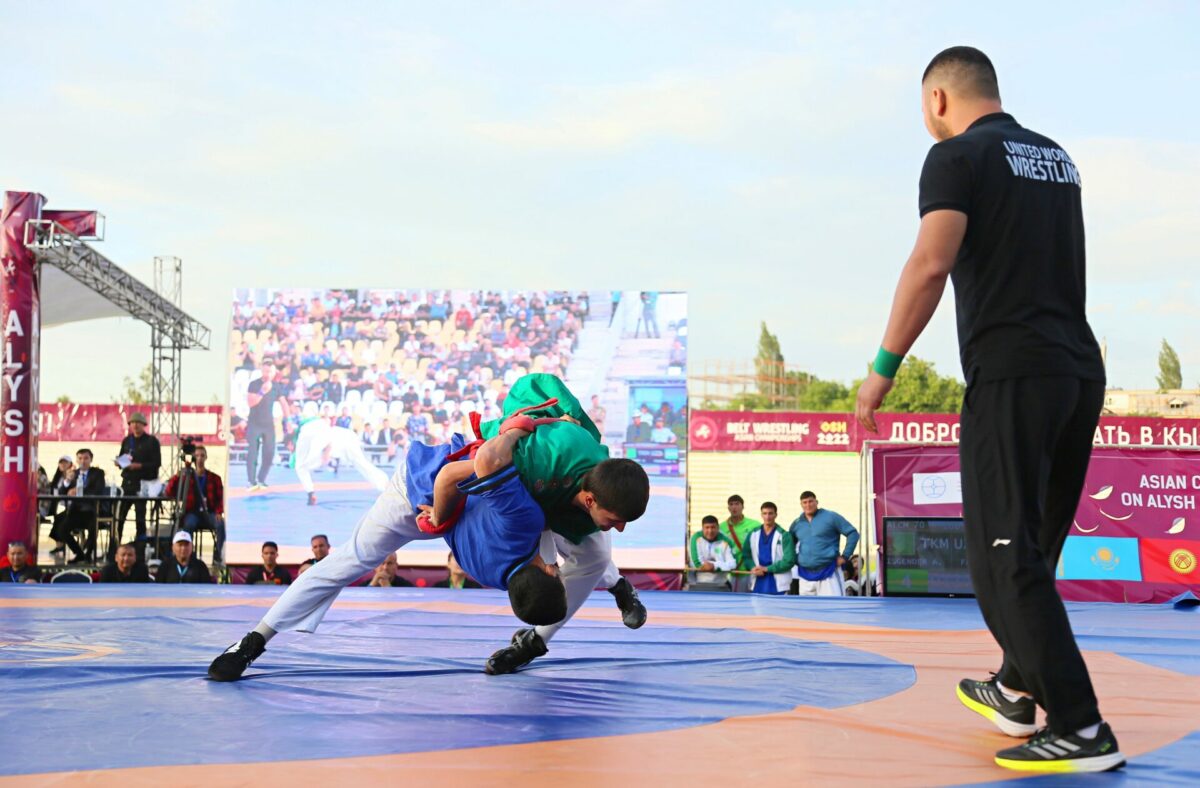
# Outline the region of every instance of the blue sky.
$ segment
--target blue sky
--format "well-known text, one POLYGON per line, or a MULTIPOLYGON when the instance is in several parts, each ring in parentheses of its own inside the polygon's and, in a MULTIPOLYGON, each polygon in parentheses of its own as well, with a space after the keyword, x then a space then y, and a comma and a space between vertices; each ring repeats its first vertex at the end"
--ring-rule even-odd
MULTIPOLYGON (((154 254, 184 259, 186 309, 214 329, 214 351, 186 356, 185 399, 197 403, 223 396, 228 301, 233 287, 302 286, 685 289, 690 292, 693 360, 749 358, 762 320, 780 337, 786 359, 826 378, 859 376, 881 335, 895 280, 916 235, 916 177, 929 144, 919 113, 919 75, 931 56, 945 46, 967 42, 987 51, 996 64, 1007 111, 1066 147, 1082 170, 1089 246, 1091 320, 1109 347, 1110 383, 1128 388, 1153 387, 1159 341, 1166 336, 1182 356, 1186 385, 1200 385, 1200 147, 1195 86, 1200 83, 1200 5, 1185 3, 562 3, 65 3, 46 9, 2 0, 7 68, 0 95, 10 114, 1 133, 0 187, 42 191, 53 208, 98 208, 109 217, 105 255, 147 280, 154 254)), ((123 376, 149 361, 149 330, 127 319, 47 329, 43 343, 42 398, 109 401, 123 376)), ((950 295, 914 352, 958 374, 950 295)))

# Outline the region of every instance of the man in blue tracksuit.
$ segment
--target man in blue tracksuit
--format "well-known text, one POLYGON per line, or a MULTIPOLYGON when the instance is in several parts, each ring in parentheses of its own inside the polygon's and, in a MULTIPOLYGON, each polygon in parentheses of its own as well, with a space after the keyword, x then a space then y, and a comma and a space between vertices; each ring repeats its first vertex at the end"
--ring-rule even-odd
POLYGON ((854 553, 859 541, 859 532, 844 517, 833 511, 819 508, 815 493, 805 490, 801 495, 802 515, 794 520, 790 527, 790 533, 795 545, 797 571, 799 575, 798 594, 813 596, 844 596, 843 576, 840 568, 854 553), (843 534, 846 538, 845 549, 838 551, 843 534))

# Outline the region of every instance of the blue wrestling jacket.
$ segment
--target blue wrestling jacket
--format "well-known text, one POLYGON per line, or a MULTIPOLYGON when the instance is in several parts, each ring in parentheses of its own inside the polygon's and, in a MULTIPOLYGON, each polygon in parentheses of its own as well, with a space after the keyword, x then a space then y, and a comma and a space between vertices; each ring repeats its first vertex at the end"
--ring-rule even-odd
MULTIPOLYGON (((473 475, 458 486, 467 496, 465 507, 457 522, 444 536, 459 565, 483 586, 505 590, 512 574, 527 565, 537 553, 541 534, 545 527, 545 518, 541 509, 520 481, 515 466, 510 465, 481 479, 473 475)), ((466 445, 463 436, 456 433, 449 444, 431 446, 416 441, 410 446, 406 460, 406 484, 409 500, 415 509, 418 504, 432 504, 434 479, 449 455, 466 445)))

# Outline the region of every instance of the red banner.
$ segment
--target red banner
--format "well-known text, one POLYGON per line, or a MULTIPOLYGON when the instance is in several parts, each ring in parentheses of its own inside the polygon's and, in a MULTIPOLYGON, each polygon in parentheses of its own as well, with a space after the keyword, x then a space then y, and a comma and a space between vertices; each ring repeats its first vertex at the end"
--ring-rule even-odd
POLYGON ((54 221, 61 225, 69 232, 81 238, 96 238, 99 228, 99 215, 98 211, 74 210, 45 210, 41 213, 43 219, 54 221))
MULTIPOLYGON (((848 413, 693 411, 690 420, 690 449, 698 451, 842 451, 859 452, 865 441, 908 443, 957 443, 959 438, 959 419, 957 414, 915 414, 877 413, 878 433, 866 432, 848 413)), ((1200 448, 1200 420, 1139 417, 1103 417, 1096 432, 1094 444, 1139 447, 1200 448)))
POLYGON ((689 422, 690 440, 688 449, 699 451, 857 451, 853 419, 845 414, 828 414, 772 412, 698 411, 692 411, 689 422))
MULTIPOLYGON (((1098 448, 1093 451, 1085 486, 1058 570, 1060 591, 1065 599, 1092 601, 1163 602, 1187 590, 1200 593, 1200 453, 1196 451, 1123 448, 1098 448)), ((953 447, 873 445, 871 463, 877 543, 881 536, 883 516, 962 516, 957 448, 953 447)))
MULTIPOLYGON (((144 407, 135 405, 55 403, 43 403, 40 408, 40 441, 79 441, 114 442, 122 440, 128 432, 128 417, 138 410, 149 416, 144 407)), ((225 438, 222 432, 223 407, 218 405, 197 406, 181 405, 180 434, 196 437, 207 443, 224 442, 225 438)))
POLYGON ((35 425, 38 404, 39 292, 38 268, 32 252, 24 246, 24 231, 27 220, 38 219, 44 200, 40 193, 6 192, 0 219, 0 327, 3 335, 3 351, 0 357, 0 428, 4 431, 0 455, 0 545, 16 540, 27 542, 36 553, 36 434, 35 425))

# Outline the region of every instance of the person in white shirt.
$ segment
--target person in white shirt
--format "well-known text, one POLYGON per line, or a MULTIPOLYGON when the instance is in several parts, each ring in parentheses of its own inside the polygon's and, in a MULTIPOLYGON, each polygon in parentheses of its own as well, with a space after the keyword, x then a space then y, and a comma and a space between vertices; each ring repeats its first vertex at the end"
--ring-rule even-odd
POLYGON ((295 471, 307 495, 308 506, 316 505, 317 501, 312 473, 326 466, 334 459, 352 464, 377 491, 382 492, 387 486, 388 476, 368 459, 363 451, 359 436, 350 429, 332 426, 328 418, 323 416, 301 424, 294 454, 295 471))
POLYGON ((736 567, 736 557, 733 543, 728 537, 720 533, 718 519, 714 516, 708 515, 703 518, 701 531, 692 536, 689 552, 692 566, 699 571, 694 572, 695 582, 707 584, 728 584, 729 572, 736 567))

